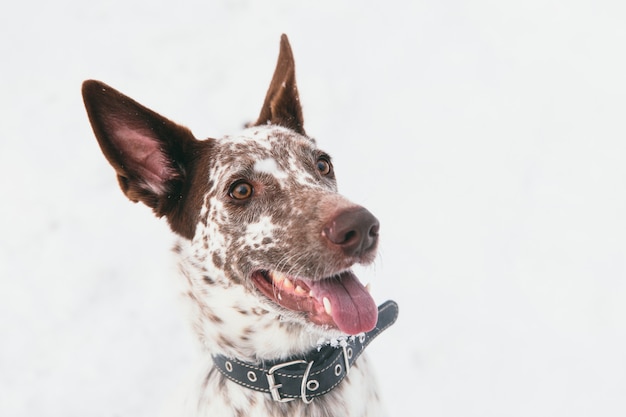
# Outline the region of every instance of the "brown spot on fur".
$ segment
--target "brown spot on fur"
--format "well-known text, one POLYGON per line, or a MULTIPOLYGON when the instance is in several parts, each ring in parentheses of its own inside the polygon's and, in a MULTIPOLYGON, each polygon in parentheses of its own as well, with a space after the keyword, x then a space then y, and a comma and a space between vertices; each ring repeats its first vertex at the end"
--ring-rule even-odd
POLYGON ((211 368, 204 379, 202 383, 202 389, 205 391, 210 381, 218 371, 217 372, 217 368, 213 367, 214 368, 211 368))
POLYGON ((269 313, 268 311, 262 308, 253 308, 252 311, 253 314, 257 316, 260 316, 265 315, 269 313))
POLYGON ((212 259, 213 263, 217 268, 222 269, 224 265, 224 262, 221 255, 217 252, 214 252, 212 256, 212 259))
POLYGON ((247 327, 243 329, 241 333, 241 337, 242 341, 246 341, 250 340, 250 336, 255 334, 256 332, 254 328, 250 327, 247 327))
MULTIPOLYGON (((230 397, 228 394, 228 384, 229 382, 225 376, 218 372, 216 374, 218 379, 218 383, 216 385, 218 389, 218 394, 223 398, 226 405, 229 406, 231 405, 230 397)), ((215 369, 217 368, 212 368, 215 369)))
POLYGON ((236 312, 242 315, 246 316, 250 314, 248 311, 241 308, 237 306, 236 305, 235 310, 236 312))
POLYGON ((223 347, 231 347, 235 345, 232 339, 231 339, 224 334, 219 334, 218 339, 218 344, 223 347))
POLYGON ((223 323, 223 319, 221 318, 217 315, 209 308, 204 305, 203 306, 202 310, 203 314, 204 318, 205 317, 210 321, 215 324, 219 324, 223 323))

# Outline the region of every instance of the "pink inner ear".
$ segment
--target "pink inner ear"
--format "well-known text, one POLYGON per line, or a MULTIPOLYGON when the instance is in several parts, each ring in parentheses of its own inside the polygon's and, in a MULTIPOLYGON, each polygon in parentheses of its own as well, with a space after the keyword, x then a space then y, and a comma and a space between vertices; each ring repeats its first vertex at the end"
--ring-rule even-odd
POLYGON ((160 148, 159 143, 149 131, 145 133, 140 129, 135 129, 124 126, 121 126, 116 129, 115 134, 118 139, 118 149, 122 154, 122 158, 129 169, 137 174, 144 181, 146 186, 152 191, 158 194, 163 194, 166 190, 165 183, 177 175, 168 162, 160 148))

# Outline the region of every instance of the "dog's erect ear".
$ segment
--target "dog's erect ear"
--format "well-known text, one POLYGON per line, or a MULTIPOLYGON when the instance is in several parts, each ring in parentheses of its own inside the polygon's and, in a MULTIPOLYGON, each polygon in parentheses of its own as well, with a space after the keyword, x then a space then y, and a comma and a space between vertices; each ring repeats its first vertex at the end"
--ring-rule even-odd
POLYGON ((295 65, 292 51, 287 36, 283 34, 281 38, 279 55, 275 71, 269 88, 266 95, 262 110, 255 125, 263 125, 269 123, 289 128, 299 133, 304 135, 303 118, 295 77, 295 65))
POLYGON ((158 216, 168 215, 177 210, 176 205, 184 198, 186 191, 185 179, 192 167, 194 149, 198 142, 189 130, 163 117, 103 83, 89 79, 83 83, 82 90, 83 98, 94 133, 105 156, 116 171, 120 186, 127 197, 134 202, 140 201, 152 208, 158 216))

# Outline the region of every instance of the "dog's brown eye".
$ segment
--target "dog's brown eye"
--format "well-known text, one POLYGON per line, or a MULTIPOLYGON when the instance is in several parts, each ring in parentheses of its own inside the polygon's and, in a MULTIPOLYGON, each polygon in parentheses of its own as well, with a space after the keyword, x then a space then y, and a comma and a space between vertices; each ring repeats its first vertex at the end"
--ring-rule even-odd
POLYGON ((229 192, 229 196, 234 199, 239 200, 244 200, 250 198, 253 194, 253 186, 247 182, 243 181, 238 181, 233 184, 230 188, 229 192))
POLYGON ((320 157, 317 161, 316 166, 320 173, 321 174, 325 176, 330 174, 332 170, 332 166, 328 158, 326 157, 320 157))

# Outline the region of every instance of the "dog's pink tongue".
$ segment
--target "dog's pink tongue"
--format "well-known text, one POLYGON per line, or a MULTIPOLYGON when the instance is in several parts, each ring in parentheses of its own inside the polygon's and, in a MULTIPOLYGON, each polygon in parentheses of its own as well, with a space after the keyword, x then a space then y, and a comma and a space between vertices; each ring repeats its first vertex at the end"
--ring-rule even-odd
POLYGON ((367 290, 353 273, 349 271, 343 273, 336 277, 312 283, 312 290, 316 298, 322 300, 324 296, 330 301, 332 309, 331 314, 333 320, 339 329, 343 332, 347 334, 353 335, 372 330, 376 324, 378 316, 378 309, 373 299, 367 290))

